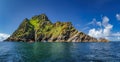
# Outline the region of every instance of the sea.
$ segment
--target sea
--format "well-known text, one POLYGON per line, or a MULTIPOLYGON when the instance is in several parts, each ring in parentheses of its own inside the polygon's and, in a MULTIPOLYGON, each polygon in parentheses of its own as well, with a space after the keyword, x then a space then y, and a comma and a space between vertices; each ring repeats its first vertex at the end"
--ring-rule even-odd
POLYGON ((77 43, 73 42, 65 43, 61 42, 63 43, 57 42, 36 42, 32 43, 24 42, 0 42, 0 62, 120 62, 120 42, 118 41, 114 42, 108 42, 106 43, 102 42, 104 43, 100 42, 99 43, 91 42, 81 43, 75 42, 77 43))

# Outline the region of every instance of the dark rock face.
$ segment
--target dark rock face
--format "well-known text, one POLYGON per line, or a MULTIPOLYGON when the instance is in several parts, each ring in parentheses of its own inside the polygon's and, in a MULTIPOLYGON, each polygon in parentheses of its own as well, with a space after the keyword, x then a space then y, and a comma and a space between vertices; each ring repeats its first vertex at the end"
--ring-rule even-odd
POLYGON ((71 22, 59 22, 59 21, 55 23, 52 23, 45 14, 40 14, 42 15, 38 15, 31 18, 30 20, 26 18, 26 19, 23 20, 23 21, 15 32, 7 39, 5 40, 10 41, 21 41, 28 42, 32 41, 33 42, 37 41, 41 42, 45 41, 50 42, 108 42, 108 40, 104 39, 97 40, 97 39, 85 34, 82 32, 80 32, 73 27, 71 22))

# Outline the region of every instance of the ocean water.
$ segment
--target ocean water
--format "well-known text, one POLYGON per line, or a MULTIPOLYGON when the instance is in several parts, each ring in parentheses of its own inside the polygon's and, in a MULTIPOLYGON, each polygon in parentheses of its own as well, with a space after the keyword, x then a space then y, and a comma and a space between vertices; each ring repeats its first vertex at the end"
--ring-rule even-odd
POLYGON ((102 43, 58 43, 38 42, 33 43, 21 42, 0 42, 0 62, 120 62, 120 42, 116 42, 102 43))

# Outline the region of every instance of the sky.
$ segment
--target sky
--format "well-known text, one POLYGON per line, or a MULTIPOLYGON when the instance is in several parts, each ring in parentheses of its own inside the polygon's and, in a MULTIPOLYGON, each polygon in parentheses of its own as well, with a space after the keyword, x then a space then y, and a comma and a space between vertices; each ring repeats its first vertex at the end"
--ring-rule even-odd
POLYGON ((44 13, 47 15, 50 20, 54 23, 58 21, 65 22, 72 22, 73 26, 78 30, 84 32, 84 33, 97 38, 104 37, 112 41, 119 41, 120 39, 120 4, 120 0, 0 0, 0 40, 6 39, 8 37, 17 29, 19 25, 23 20, 25 18, 29 18, 29 20, 32 16, 37 15, 44 13))

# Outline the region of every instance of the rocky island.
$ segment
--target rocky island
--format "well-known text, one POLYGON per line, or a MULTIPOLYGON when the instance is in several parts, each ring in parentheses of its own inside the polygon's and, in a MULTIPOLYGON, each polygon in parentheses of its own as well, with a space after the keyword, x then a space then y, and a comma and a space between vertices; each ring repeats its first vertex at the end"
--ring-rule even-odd
POLYGON ((55 23, 52 23, 45 14, 40 14, 42 15, 37 15, 33 17, 30 19, 25 18, 18 28, 10 37, 5 40, 8 41, 17 41, 32 42, 36 42, 34 41, 42 42, 46 41, 47 42, 108 42, 108 40, 103 38, 99 40, 95 38, 83 33, 84 32, 80 32, 74 28, 71 22, 61 22, 59 21, 55 23))

